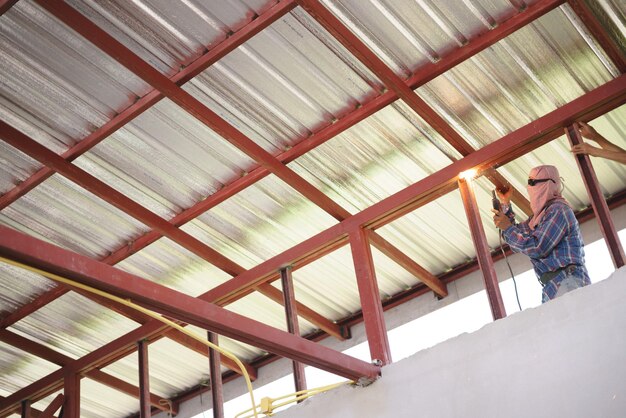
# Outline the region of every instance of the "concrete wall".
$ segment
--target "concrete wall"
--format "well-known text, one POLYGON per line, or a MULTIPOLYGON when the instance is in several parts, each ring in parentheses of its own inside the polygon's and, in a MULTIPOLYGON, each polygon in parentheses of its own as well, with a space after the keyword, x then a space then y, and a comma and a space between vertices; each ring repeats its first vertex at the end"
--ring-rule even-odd
MULTIPOLYGON (((484 289, 481 271, 476 271, 448 285, 449 296, 440 300, 435 297, 432 292, 418 297, 390 310, 385 312, 386 328, 390 330, 432 312, 451 304, 484 289)), ((256 388, 262 386, 291 373, 291 360, 281 359, 260 369, 258 379, 252 384, 256 388)), ((342 351, 366 341, 366 337, 363 323, 351 327, 352 339, 344 341, 330 338, 323 340, 320 344, 342 351)), ((210 393, 203 393, 202 398, 198 397, 184 402, 180 405, 178 417, 183 418, 192 417, 211 407, 211 398, 210 393)), ((585 242, 590 243, 602 238, 596 219, 593 219, 581 225, 582 234, 585 242)), ((247 392, 243 379, 237 379, 224 385, 224 399, 227 401, 247 392)), ((529 258, 519 254, 515 254, 509 257, 509 261, 515 274, 532 269, 529 258)), ((618 231, 626 227, 626 204, 612 211, 612 217, 618 231)), ((506 265, 502 260, 495 263, 496 272, 500 281, 509 279, 510 275, 506 265)), ((167 418, 167 414, 159 413, 154 418, 167 418)))
POLYGON ((573 292, 549 303, 489 324, 473 334, 464 334, 383 368, 383 377, 368 387, 344 387, 319 395, 276 415, 277 418, 324 418, 481 417, 563 417, 574 418, 603 417, 626 417, 626 268, 622 268, 607 280, 573 292))

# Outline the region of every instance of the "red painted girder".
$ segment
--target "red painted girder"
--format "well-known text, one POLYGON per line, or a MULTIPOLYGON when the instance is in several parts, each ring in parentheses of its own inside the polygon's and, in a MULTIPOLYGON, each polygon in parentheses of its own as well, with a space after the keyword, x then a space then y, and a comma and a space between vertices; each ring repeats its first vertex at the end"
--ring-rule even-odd
MULTIPOLYGON (((589 156, 584 154, 574 155, 595 214, 601 231, 612 258, 616 270, 625 265, 626 258, 622 244, 616 230, 606 201, 589 156)), ((565 132, 572 146, 584 143, 579 131, 573 125, 566 128, 565 132)))
POLYGON ((620 47, 611 36, 607 32, 607 28, 602 25, 585 1, 577 0, 568 0, 568 3, 573 10, 606 53, 611 60, 623 75, 626 71, 626 59, 620 47))
POLYGON ((434 291, 439 297, 444 297, 448 295, 447 286, 433 274, 429 272, 395 247, 392 246, 379 235, 373 231, 370 231, 369 236, 370 242, 380 251, 388 257, 400 264, 404 269, 410 272, 423 283, 434 291))
POLYGON ((45 292, 38 296, 32 301, 20 307, 4 317, 0 321, 0 330, 9 327, 54 300, 66 293, 67 293, 68 289, 56 286, 50 290, 45 292))
MULTIPOLYGON (((186 67, 171 77, 171 81, 179 86, 184 84, 216 62, 293 9, 295 5, 294 0, 284 0, 275 5, 225 40, 210 50, 186 67)), ((72 161, 89 150, 159 101, 165 96, 157 90, 153 89, 130 106, 119 113, 115 117, 60 155, 68 161, 72 161)), ((24 181, 0 197, 0 210, 9 205, 23 195, 54 174, 53 170, 47 167, 43 167, 24 181)))
POLYGON ((0 226, 0 254, 10 259, 66 277, 76 281, 133 301, 163 315, 213 331, 219 334, 313 366, 350 379, 369 378, 376 378, 379 372, 379 368, 367 363, 248 318, 225 309, 153 282, 149 281, 81 255, 74 253, 8 228, 0 226))
POLYGON ((19 1, 17 0, 1 0, 0 3, 0 16, 1 16, 5 13, 13 6, 19 1))
POLYGON ((36 0, 38 4, 44 8, 121 64, 162 93, 201 122, 221 136, 248 156, 262 165, 275 175, 298 191, 338 220, 350 215, 347 211, 303 178, 284 165, 273 156, 190 94, 178 86, 135 54, 121 43, 70 6, 60 0, 36 0))
MULTIPOLYGON (((361 40, 323 5, 317 0, 297 0, 299 4, 323 26, 354 55, 382 80, 385 85, 391 90, 432 127, 452 146, 464 157, 474 151, 473 147, 452 128, 447 122, 413 91, 413 89, 390 68, 361 40)), ((520 208, 529 210, 530 206, 528 201, 518 192, 514 194, 515 202, 520 208)), ((493 176, 489 178, 495 180, 496 187, 503 187, 504 179, 493 176)))
POLYGON ((458 184, 474 246, 476 251, 478 263, 481 271, 492 314, 494 320, 500 319, 506 317, 506 314, 492 257, 487 241, 473 187, 472 180, 467 180, 459 179, 458 184))
MULTIPOLYGON (((445 56, 436 63, 423 66, 408 80, 409 87, 415 89, 447 71, 477 53, 485 49, 563 3, 566 0, 540 1, 530 6, 522 12, 502 23, 496 28, 470 41, 464 46, 445 56)), ((295 160, 306 153, 353 126, 398 99, 397 95, 392 91, 387 91, 340 119, 335 123, 326 127, 277 156, 282 163, 286 164, 295 160)), ((233 182, 202 201, 180 213, 171 220, 174 225, 181 226, 270 174, 266 168, 259 166, 249 172, 246 176, 238 178, 233 182)), ((115 260, 119 261, 159 239, 161 235, 156 231, 152 231, 137 239, 130 245, 125 245, 111 255, 115 260)))
POLYGON ((58 394, 45 409, 41 412, 40 418, 53 418, 55 413, 62 407, 65 401, 65 397, 64 394, 58 394))
POLYGON ((503 164, 527 153, 562 134, 562 127, 577 120, 586 121, 605 113, 623 104, 626 100, 626 76, 623 75, 557 109, 427 177, 312 237, 218 286, 205 294, 212 301, 235 300, 238 294, 247 292, 249 288, 264 282, 278 269, 286 265, 295 265, 302 259, 326 252, 329 247, 344 243, 350 231, 361 226, 372 228, 378 228, 414 210, 421 205, 456 188, 456 179, 460 172, 476 168, 483 170, 497 164, 503 164))
MULTIPOLYGON (((61 366, 66 366, 72 363, 73 359, 55 351, 43 345, 33 341, 7 330, 0 330, 0 341, 15 347, 54 364, 61 366)), ((84 375, 98 382, 127 394, 138 399, 139 395, 139 388, 122 380, 97 369, 87 371, 84 375)), ((169 411, 168 407, 160 402, 164 399, 154 394, 150 394, 150 401, 153 406, 164 411, 169 411)), ((177 409, 177 404, 174 408, 177 409)))
POLYGON ((381 365, 391 364, 392 359, 379 291, 368 235, 368 231, 362 228, 358 228, 350 232, 349 239, 357 283, 362 309, 366 333, 371 359, 381 365))

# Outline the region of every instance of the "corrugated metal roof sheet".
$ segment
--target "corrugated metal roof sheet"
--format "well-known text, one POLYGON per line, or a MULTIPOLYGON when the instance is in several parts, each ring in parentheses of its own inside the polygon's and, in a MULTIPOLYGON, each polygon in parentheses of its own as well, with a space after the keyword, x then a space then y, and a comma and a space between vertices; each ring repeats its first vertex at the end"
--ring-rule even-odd
MULTIPOLYGON (((186 84, 183 88, 274 156, 280 154, 386 91, 380 80, 299 7, 287 14, 186 84)), ((617 76, 618 72, 566 4, 421 87, 415 91, 475 148, 484 146, 617 76)), ((57 153, 64 152, 148 92, 152 88, 29 0, 21 0, 0 19, 0 118, 57 153)), ((258 164, 166 98, 76 160, 75 164, 167 220, 250 172, 258 164)), ((356 213, 448 165, 459 154, 402 101, 397 101, 287 165, 350 212, 356 213)), ((405 79, 516 13, 509 0, 419 1, 327 1, 322 2, 399 75, 405 79)), ((201 2, 191 0, 73 1, 68 2, 161 72, 171 76, 275 4, 261 0, 201 2)), ((271 174, 181 228, 247 270, 336 223, 332 217, 271 174)), ((0 212, 0 223, 100 260, 148 231, 148 227, 56 174, 0 212)), ((456 190, 379 229, 378 233, 433 274, 439 274, 476 256, 459 194, 456 190)), ((71 292, 14 325, 11 330, 76 359, 138 325, 71 292)), ((340 320, 361 309, 349 245, 293 272, 297 300, 331 320, 340 320)), ((200 295, 231 277, 165 237, 119 263, 119 268, 192 295, 200 295)), ((152 390, 167 398, 206 380, 207 359, 165 338, 150 345, 152 390)), ((565 180, 564 196, 578 209, 590 203, 563 137, 498 169, 512 185, 523 191, 528 169, 542 163, 556 164, 565 180)), ((0 342, 0 396, 5 396, 57 368, 0 342)), ((51 288, 51 281, 0 263, 0 313, 10 312, 51 288)), ((127 416, 136 410, 137 400, 84 379, 82 416, 105 417, 127 416)), ((42 166, 0 141, 0 193, 6 193, 42 166)), ((420 282, 374 248, 373 253, 382 298, 389 297, 420 282)), ((226 308, 284 330, 282 307, 256 292, 226 308)), ((592 122, 609 139, 626 148, 626 106, 592 122)), ((606 195, 624 190, 626 167, 594 158, 594 165, 606 195)), ((490 184, 481 178, 474 183, 489 245, 498 246, 498 235, 491 225, 490 184)), ((624 4, 608 0, 597 5, 617 40, 624 38, 624 4)), ((109 365, 105 371, 136 385, 136 354, 109 365)), ((222 345, 248 361, 264 351, 223 337, 222 345)), ((316 327, 301 319, 301 332, 306 335, 316 327)), ((51 396, 35 405, 44 408, 51 396)))

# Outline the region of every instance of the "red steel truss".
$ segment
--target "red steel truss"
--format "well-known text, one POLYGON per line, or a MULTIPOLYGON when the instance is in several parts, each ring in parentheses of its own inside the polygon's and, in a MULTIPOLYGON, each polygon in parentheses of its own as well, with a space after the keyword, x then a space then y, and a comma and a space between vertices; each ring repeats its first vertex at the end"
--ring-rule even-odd
MULTIPOLYGON (((426 83, 507 36, 562 4, 564 0, 544 0, 531 5, 495 28, 471 40, 462 47, 443 57, 439 61, 424 66, 416 71, 407 83, 413 90, 426 83)), ((203 56, 171 79, 178 84, 182 84, 283 15, 295 5, 295 1, 287 0, 279 3, 203 56)), ((335 123, 324 128, 277 157, 283 163, 290 162, 342 132, 396 100, 398 96, 392 91, 388 91, 345 116, 335 123)), ((262 167, 257 167, 244 177, 239 177, 222 189, 172 218, 169 222, 179 227, 268 175, 269 171, 262 167)), ((148 100, 141 105, 143 99, 151 95, 163 97, 158 91, 154 90, 123 112, 61 155, 69 161, 79 156, 148 108, 148 100)), ((153 230, 123 246, 102 261, 114 264, 142 249, 159 239, 162 235, 157 230, 153 230)), ((5 207, 54 173, 48 166, 43 168, 10 191, 0 197, 0 208, 5 207)), ((431 279, 431 274, 418 266, 406 256, 401 259, 396 255, 384 252, 390 250, 380 240, 376 240, 376 234, 371 234, 371 238, 378 249, 403 266, 410 272, 425 282, 431 279)), ((39 308, 67 291, 51 290, 56 294, 44 294, 37 300, 39 308)), ((13 323, 33 312, 37 305, 24 305, 23 312, 12 313, 13 323)), ((446 296, 445 286, 433 281, 432 289, 441 296, 446 296)), ((299 311, 303 313, 303 307, 299 305, 299 311)))
MULTIPOLYGON (((297 267, 311 258, 329 252, 346 243, 348 231, 361 226, 376 228, 390 222, 456 187, 458 173, 474 168, 484 169, 495 163, 505 163, 529 152, 561 135, 563 127, 577 120, 587 121, 606 113, 626 102, 626 75, 617 78, 483 148, 431 175, 355 215, 236 277, 218 288, 204 294, 199 298, 217 303, 228 300, 232 301, 249 292, 248 288, 271 278, 273 273, 285 265, 297 267)), ((143 338, 153 339, 167 328, 157 322, 150 322, 74 362, 72 368, 83 370, 102 367, 134 351, 134 342, 143 338)), ((60 389, 63 383, 63 373, 62 370, 51 374, 8 397, 0 403, 0 415, 15 410, 21 399, 44 397, 60 389)))

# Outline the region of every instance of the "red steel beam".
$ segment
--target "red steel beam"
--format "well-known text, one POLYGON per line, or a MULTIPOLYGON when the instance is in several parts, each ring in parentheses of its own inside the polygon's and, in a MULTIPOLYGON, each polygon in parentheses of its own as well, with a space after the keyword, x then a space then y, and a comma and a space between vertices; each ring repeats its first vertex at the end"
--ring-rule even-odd
POLYGON ((266 350, 351 379, 358 379, 364 377, 373 379, 378 376, 379 368, 362 361, 319 345, 235 313, 210 303, 136 276, 81 255, 69 251, 0 225, 0 255, 21 263, 72 279, 78 282, 135 302, 165 316, 177 319, 266 350))
POLYGON ((50 290, 45 292, 38 296, 32 301, 20 307, 4 317, 0 321, 0 329, 4 329, 9 327, 44 306, 66 293, 67 290, 58 286, 56 286, 50 290))
POLYGON ((5 13, 19 1, 17 0, 1 0, 0 3, 0 16, 1 16, 5 13))
MULTIPOLYGON (((221 356, 219 351, 210 347, 208 348, 209 356, 210 378, 210 384, 212 400, 212 409, 214 418, 224 418, 223 386, 220 366, 221 362, 221 356)), ((217 346, 219 345, 219 339, 218 335, 208 330, 207 335, 208 341, 217 346)))
MULTIPOLYGON (((371 209, 362 212, 345 221, 326 230, 252 269, 254 272, 238 278, 219 292, 207 292, 200 297, 216 303, 220 299, 236 300, 231 294, 241 294, 241 289, 249 282, 260 282, 271 275, 265 271, 274 271, 282 266, 294 263, 344 244, 347 238, 347 231, 344 227, 348 222, 357 223, 374 223, 379 218, 388 218, 393 208, 396 214, 406 212, 408 208, 413 207, 445 189, 446 184, 455 184, 457 173, 482 165, 489 166, 493 161, 508 162, 560 136, 563 127, 579 120, 589 121, 622 105, 626 100, 626 75, 620 77, 588 93, 472 154, 439 171, 380 202, 371 209)), ((73 362, 71 367, 83 371, 105 366, 127 355, 134 350, 134 345, 137 340, 143 338, 153 339, 168 328, 158 322, 152 321, 73 362)), ((40 399, 60 389, 63 381, 63 373, 56 371, 0 401, 0 416, 17 410, 22 399, 40 399)))
POLYGON ((149 376, 149 363, 148 344, 146 340, 141 340, 137 342, 139 383, 139 391, 140 409, 139 407, 140 418, 150 418, 151 414, 150 399, 149 376))
POLYGON ((496 273, 483 226, 472 183, 473 179, 459 179, 458 184, 468 221, 468 225, 470 230, 477 256, 479 266, 482 273, 493 319, 496 320, 506 317, 506 313, 502 298, 496 273))
MULTIPOLYGON (((7 330, 0 330, 0 341, 20 349, 54 364, 64 367, 72 363, 73 359, 55 351, 47 347, 7 330)), ((139 388, 122 380, 97 369, 84 373, 84 376, 112 388, 120 391, 132 397, 139 398, 139 388)), ((163 403, 164 399, 154 394, 150 394, 150 401, 153 406, 167 412, 171 409, 163 403)), ((178 406, 175 402, 173 405, 173 411, 177 413, 178 406)))
MULTIPOLYGON (((566 0, 542 0, 530 6, 493 29, 476 37, 463 46, 434 63, 428 64, 418 69, 408 80, 408 84, 413 90, 426 83, 552 10, 562 4, 566 0)), ((395 92, 389 91, 370 101, 333 124, 326 127, 277 157, 283 163, 289 163, 380 110, 397 99, 395 92)), ((237 178, 222 189, 172 218, 170 222, 176 226, 181 226, 270 174, 266 168, 260 166, 250 171, 247 176, 237 178)), ((118 127, 113 130, 108 129, 104 126, 66 152, 62 156, 70 161, 89 149, 126 122, 117 118, 127 113, 131 114, 129 121, 149 107, 147 104, 143 109, 130 108, 119 114, 110 124, 118 127)), ((151 244, 163 236, 157 231, 153 230, 122 246, 103 261, 114 264, 126 258, 151 244)), ((223 45, 228 51, 237 46, 235 40, 250 27, 250 33, 255 31, 255 22, 262 26, 265 16, 270 24, 274 18, 271 12, 276 11, 277 18, 287 12, 278 9, 281 5, 290 9, 294 5, 294 1, 283 1, 278 4, 229 38, 235 45, 228 45, 224 42, 199 59, 197 63, 206 58, 207 63, 212 60, 207 56, 223 45)), ((38 179, 31 177, 6 194, 0 197, 0 210, 50 176, 54 171, 45 166, 35 176, 44 171, 48 172, 45 177, 38 179), (26 184, 32 184, 22 191, 15 189, 26 184)), ((191 78, 196 74, 186 74, 177 80, 178 74, 171 79, 178 83, 187 76, 191 78)), ((157 94, 164 97, 154 89, 150 94, 157 94)), ((194 68, 195 63, 186 68, 194 68)))
POLYGON ((412 259, 405 254, 401 252, 395 247, 392 246, 379 235, 372 230, 368 235, 371 244, 388 257, 396 262, 406 270, 410 272, 423 283, 432 290, 440 297, 444 297, 448 295, 447 287, 441 280, 418 264, 412 259))
POLYGON ((604 27, 590 8, 586 1, 582 0, 568 0, 568 3, 573 10, 606 53, 611 60, 622 74, 626 73, 626 59, 620 47, 608 33, 606 27, 604 27))
MULTIPOLYGON (((598 180, 589 156, 584 154, 578 154, 575 158, 589 197, 601 231, 610 253, 614 265, 616 269, 624 266, 626 258, 623 247, 621 243, 613 222, 607 203, 602 193, 601 187, 598 180)), ((572 146, 584 143, 579 131, 575 126, 571 125, 564 130, 572 146)))
POLYGON ((362 309, 366 333, 371 357, 375 364, 386 365, 392 362, 391 353, 383 313, 382 305, 368 236, 369 232, 359 227, 349 232, 350 244, 362 309))
MULTIPOLYGON (((217 45, 180 71, 171 77, 171 81, 180 86, 184 84, 254 36, 261 31, 286 14, 295 7, 295 2, 291 0, 283 0, 274 5, 265 12, 233 34, 229 38, 217 45)), ((128 123, 165 97, 162 93, 154 89, 125 109, 119 112, 114 118, 80 141, 61 155, 68 161, 72 161, 95 146, 100 142, 128 123)), ((54 174, 54 170, 47 167, 43 167, 11 190, 0 197, 0 210, 7 206, 54 174)))
MULTIPOLYGON (((291 271, 291 267, 285 267, 280 270, 281 282, 283 291, 286 322, 287 326, 288 332, 296 336, 300 336, 300 331, 298 321, 297 307, 295 305, 295 291, 291 271)), ((307 389, 306 378, 303 364, 293 360, 292 365, 295 391, 299 392, 307 389)))
MULTIPOLYGON (((53 418, 55 413, 63 406, 66 397, 62 394, 58 394, 44 410, 41 414, 39 418, 53 418)), ((69 417, 69 413, 66 415, 69 417)), ((65 417, 65 414, 62 415, 65 417)))

